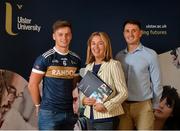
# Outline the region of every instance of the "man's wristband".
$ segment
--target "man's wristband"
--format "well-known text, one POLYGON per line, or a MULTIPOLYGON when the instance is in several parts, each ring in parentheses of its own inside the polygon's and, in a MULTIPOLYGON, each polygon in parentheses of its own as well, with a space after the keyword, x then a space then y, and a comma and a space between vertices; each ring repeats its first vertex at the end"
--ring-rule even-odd
POLYGON ((35 107, 39 107, 40 105, 41 104, 36 104, 35 107))

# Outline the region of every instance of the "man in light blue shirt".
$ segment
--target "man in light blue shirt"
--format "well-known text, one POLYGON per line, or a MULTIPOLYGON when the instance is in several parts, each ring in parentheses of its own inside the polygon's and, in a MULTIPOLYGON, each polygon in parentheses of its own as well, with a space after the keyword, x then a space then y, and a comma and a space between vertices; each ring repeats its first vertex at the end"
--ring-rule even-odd
POLYGON ((120 128, 118 129, 128 129, 130 130, 135 129, 142 130, 140 129, 147 130, 153 130, 154 120, 153 108, 157 108, 162 92, 162 87, 160 86, 161 82, 159 65, 158 58, 158 57, 155 51, 142 45, 140 41, 142 34, 141 25, 139 21, 133 20, 128 20, 124 23, 123 28, 123 33, 127 44, 127 48, 121 51, 116 55, 116 59, 118 59, 121 63, 124 70, 126 80, 128 89, 128 99, 123 105, 125 112, 125 114, 121 116, 120 123, 120 128))

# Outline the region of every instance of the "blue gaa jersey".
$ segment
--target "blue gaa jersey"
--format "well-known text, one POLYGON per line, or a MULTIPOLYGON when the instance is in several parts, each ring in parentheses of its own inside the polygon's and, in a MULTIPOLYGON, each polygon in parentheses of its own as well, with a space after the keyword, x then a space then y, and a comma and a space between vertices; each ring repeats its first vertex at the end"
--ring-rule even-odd
POLYGON ((34 64, 32 71, 39 74, 44 74, 43 81, 42 96, 41 107, 39 108, 43 109, 55 111, 59 112, 64 111, 72 111, 73 109, 72 104, 73 106, 73 99, 72 95, 73 85, 73 79, 79 72, 80 67, 81 65, 81 61, 79 57, 74 53, 70 51, 66 54, 63 54, 57 51, 55 47, 46 52, 42 55, 37 58, 34 64))

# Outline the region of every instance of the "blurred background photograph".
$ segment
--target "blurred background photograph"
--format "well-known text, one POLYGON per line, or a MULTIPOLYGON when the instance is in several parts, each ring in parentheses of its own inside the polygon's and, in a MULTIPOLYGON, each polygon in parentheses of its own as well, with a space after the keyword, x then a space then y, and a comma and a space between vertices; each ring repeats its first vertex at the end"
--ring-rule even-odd
POLYGON ((7 130, 16 129, 37 129, 37 125, 36 123, 37 121, 35 115, 34 108, 31 97, 30 96, 27 87, 28 82, 22 77, 16 73, 6 70, 0 69, 0 115, 0 129, 9 129, 7 130))
POLYGON ((175 48, 171 50, 161 54, 159 54, 160 67, 162 76, 162 84, 165 85, 170 85, 177 88, 178 93, 180 93, 180 78, 179 80, 180 76, 180 47, 176 47, 178 48, 175 48))

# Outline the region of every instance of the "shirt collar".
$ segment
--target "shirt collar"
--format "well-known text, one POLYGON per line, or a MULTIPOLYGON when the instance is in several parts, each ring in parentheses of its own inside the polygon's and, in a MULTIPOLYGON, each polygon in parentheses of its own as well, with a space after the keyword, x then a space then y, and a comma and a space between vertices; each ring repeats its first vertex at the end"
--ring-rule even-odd
MULTIPOLYGON (((131 53, 134 53, 143 49, 143 46, 140 42, 139 46, 131 53)), ((127 47, 124 51, 125 54, 129 53, 127 47)))

